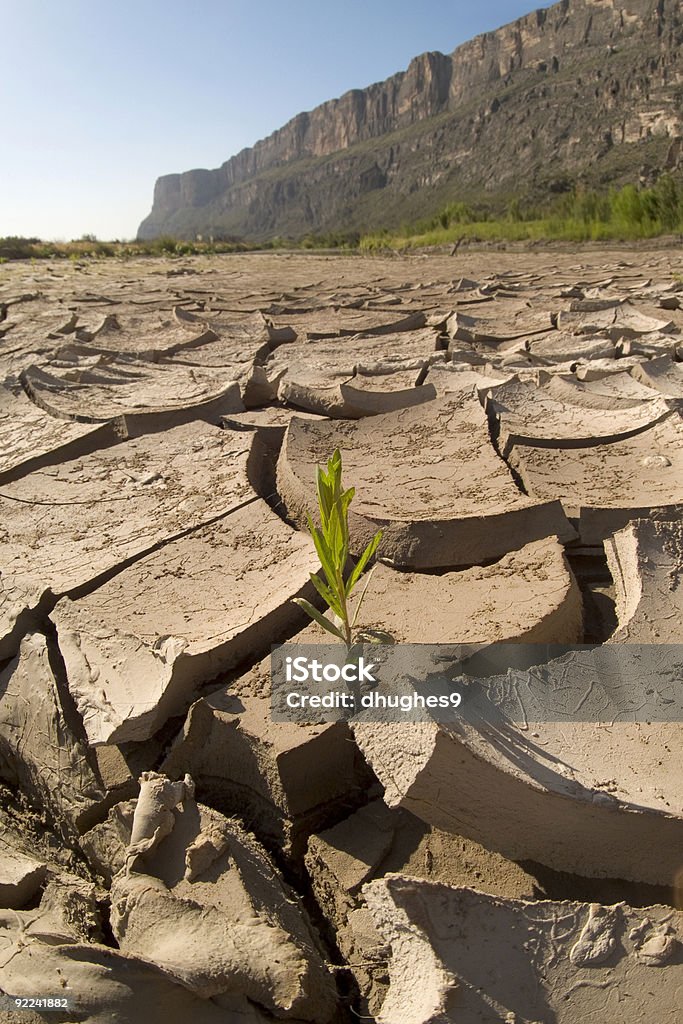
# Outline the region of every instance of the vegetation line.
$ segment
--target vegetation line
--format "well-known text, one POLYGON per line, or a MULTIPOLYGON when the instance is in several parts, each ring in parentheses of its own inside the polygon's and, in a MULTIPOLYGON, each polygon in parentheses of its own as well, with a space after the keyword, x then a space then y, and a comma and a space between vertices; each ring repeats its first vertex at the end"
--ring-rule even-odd
POLYGON ((76 261, 94 257, 116 257, 205 255, 283 249, 333 249, 369 252, 386 249, 403 250, 456 243, 466 239, 474 241, 628 241, 654 238, 664 234, 683 232, 683 182, 664 173, 652 187, 642 188, 631 185, 602 192, 577 186, 542 202, 533 202, 518 198, 511 199, 504 213, 481 204, 451 203, 434 216, 396 230, 387 229, 370 233, 352 230, 310 234, 298 239, 278 237, 259 243, 249 243, 238 239, 184 240, 166 236, 147 241, 101 241, 91 234, 70 242, 51 242, 15 236, 0 238, 0 262, 21 259, 69 258, 76 261))
POLYGON ((358 244, 362 252, 388 248, 399 250, 452 243, 465 239, 484 241, 561 241, 578 242, 612 240, 628 241, 653 238, 665 234, 683 232, 683 184, 665 173, 652 188, 640 188, 630 185, 604 192, 576 188, 541 204, 527 204, 516 198, 510 202, 504 215, 491 216, 486 209, 459 202, 450 204, 435 216, 395 232, 385 231, 364 235, 358 244))

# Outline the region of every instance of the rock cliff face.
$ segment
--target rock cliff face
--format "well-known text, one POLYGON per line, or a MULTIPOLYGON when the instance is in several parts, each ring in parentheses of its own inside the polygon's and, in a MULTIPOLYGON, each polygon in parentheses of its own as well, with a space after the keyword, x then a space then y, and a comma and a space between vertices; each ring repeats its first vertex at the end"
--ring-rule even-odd
POLYGON ((139 238, 151 238, 167 232, 182 237, 234 234, 253 239, 326 230, 387 226, 435 210, 439 204, 463 198, 512 195, 531 189, 560 189, 569 177, 601 182, 627 180, 679 163, 683 130, 683 17, 679 0, 565 0, 463 44, 450 55, 433 52, 414 58, 407 70, 362 90, 351 91, 291 120, 281 129, 212 170, 200 169, 158 178, 152 211, 139 228, 139 238))

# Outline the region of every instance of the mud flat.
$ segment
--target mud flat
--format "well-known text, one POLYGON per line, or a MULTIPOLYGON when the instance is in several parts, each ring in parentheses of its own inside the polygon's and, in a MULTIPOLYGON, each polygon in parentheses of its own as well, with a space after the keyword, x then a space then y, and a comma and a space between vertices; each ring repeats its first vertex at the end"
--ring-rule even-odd
POLYGON ((476 249, 463 244, 454 255, 271 254, 4 265, 0 298, 0 1017, 5 996, 65 996, 69 1009, 26 1019, 102 1023, 112 1020, 345 1024, 360 1017, 382 1024, 677 1022, 680 1015, 683 815, 681 744, 683 434, 683 289, 677 250, 476 249), (355 556, 380 526, 385 532, 367 586, 358 625, 404 644, 475 644, 471 674, 451 680, 469 699, 450 721, 275 721, 271 708, 270 646, 319 643, 328 637, 291 600, 299 595, 317 601, 309 576, 320 569, 306 519, 315 509, 315 467, 342 449, 345 485, 357 488, 349 519, 355 556), (507 668, 485 668, 491 643, 515 645, 507 668))

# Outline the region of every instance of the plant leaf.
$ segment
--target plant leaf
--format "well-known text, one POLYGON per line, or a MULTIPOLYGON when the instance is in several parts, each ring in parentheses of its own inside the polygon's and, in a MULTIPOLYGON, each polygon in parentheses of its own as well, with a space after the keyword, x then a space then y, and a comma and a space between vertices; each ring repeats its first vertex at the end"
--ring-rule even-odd
POLYGON ((331 490, 326 475, 320 466, 317 468, 317 489, 318 503, 322 529, 326 530, 328 526, 332 500, 331 490))
POLYGON ((336 578, 334 558, 325 538, 321 532, 309 521, 309 526, 316 551, 321 562, 321 566, 330 585, 334 585, 336 578))
POLYGON ((349 540, 348 523, 348 512, 349 506, 355 494, 355 488, 352 487, 342 494, 339 500, 339 517, 342 534, 345 547, 348 553, 349 540))
POLYGON ((310 574, 310 578, 313 585, 317 591, 333 612, 341 618, 343 618, 341 604, 338 597, 331 588, 327 585, 315 574, 310 574))
POLYGON ((309 602, 305 599, 301 598, 294 598, 293 601, 298 605, 315 621, 324 629, 334 635, 345 643, 345 638, 341 631, 328 619, 321 613, 309 602))
POLYGON ((332 457, 328 460, 327 467, 330 481, 335 484, 335 488, 338 493, 341 483, 342 459, 341 453, 339 448, 336 448, 333 453, 332 457))
POLYGON ((335 566, 339 572, 342 572, 347 558, 347 548, 344 539, 343 532, 336 509, 330 521, 330 535, 329 540, 335 566))
POLYGON ((355 627, 358 616, 371 580, 375 567, 373 567, 368 573, 366 577, 365 585, 360 595, 352 618, 351 625, 352 630, 355 627))
POLYGON ((346 583, 345 588, 346 596, 349 596, 370 559, 374 554, 381 540, 383 533, 380 529, 374 536, 361 555, 350 575, 346 583))

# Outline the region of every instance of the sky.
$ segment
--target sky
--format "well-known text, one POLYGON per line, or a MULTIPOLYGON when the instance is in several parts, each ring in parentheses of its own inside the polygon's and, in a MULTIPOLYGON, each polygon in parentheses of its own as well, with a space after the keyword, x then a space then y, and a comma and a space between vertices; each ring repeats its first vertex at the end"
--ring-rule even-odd
POLYGON ((203 167, 214 168, 304 111, 354 88, 361 88, 406 68, 412 57, 429 50, 451 51, 460 43, 546 4, 541 0, 489 0, 475 4, 468 0, 171 0, 0 0, 0 23, 3 37, 0 99, 2 142, 0 161, 0 236, 17 235, 66 240, 92 233, 101 239, 132 239, 151 206, 155 180, 159 175, 203 167))

